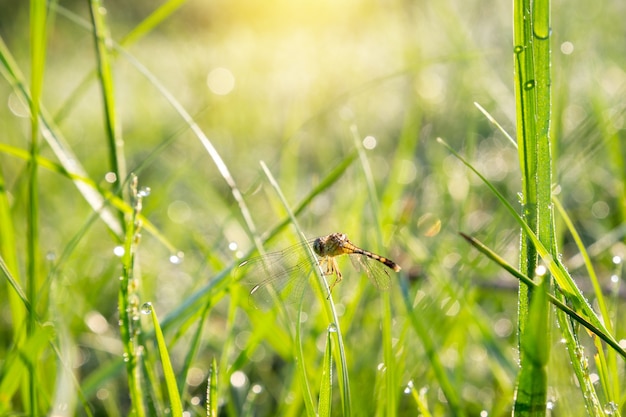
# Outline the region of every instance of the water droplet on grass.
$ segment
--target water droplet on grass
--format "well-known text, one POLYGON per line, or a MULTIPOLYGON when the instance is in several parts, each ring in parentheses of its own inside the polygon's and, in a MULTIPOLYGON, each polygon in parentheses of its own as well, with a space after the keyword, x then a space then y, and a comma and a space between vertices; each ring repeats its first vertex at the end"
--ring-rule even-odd
POLYGON ((146 315, 151 314, 152 310, 152 306, 151 302, 147 302, 143 304, 141 308, 141 312, 146 315))
POLYGON ((336 327, 335 323, 330 323, 328 327, 328 332, 333 333, 337 333, 337 325, 336 327))
POLYGON ((525 83, 524 84, 524 89, 527 90, 532 90, 535 86, 535 80, 530 80, 525 83))
POLYGON ((404 390, 404 391, 405 394, 409 394, 413 391, 414 385, 413 381, 411 380, 409 380, 404 390))
POLYGON ((149 196, 151 192, 151 188, 149 187, 142 187, 138 192, 138 197, 145 197, 149 196))

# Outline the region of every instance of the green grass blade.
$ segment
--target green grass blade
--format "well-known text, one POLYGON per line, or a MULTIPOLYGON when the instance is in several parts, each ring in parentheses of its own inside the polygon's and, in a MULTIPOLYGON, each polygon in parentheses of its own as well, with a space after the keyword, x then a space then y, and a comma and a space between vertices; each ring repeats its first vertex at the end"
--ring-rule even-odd
POLYGON ((150 312, 155 332, 156 339, 168 394, 170 401, 171 415, 177 417, 182 417, 183 413, 182 405, 179 392, 177 386, 175 373, 174 373, 167 347, 155 310, 150 303, 145 303, 142 307, 142 313, 150 312))
POLYGON ((458 416, 465 416, 466 412, 461 403, 460 397, 458 395, 459 391, 451 380, 439 356, 437 347, 428 332, 426 325, 419 318, 419 313, 413 309, 409 296, 407 284, 404 280, 400 280, 400 286, 406 310, 413 329, 423 345, 426 354, 442 392, 445 397, 453 415, 458 416))
MULTIPOLYGON (((305 356, 303 351, 303 347, 301 334, 302 326, 302 298, 299 304, 295 330, 295 359, 297 363, 298 371, 298 377, 302 391, 304 389, 303 398, 307 415, 308 417, 316 417, 315 408, 313 402, 313 398, 307 376, 305 364, 305 356)), ((319 409, 322 403, 318 403, 318 416, 319 414, 319 409)))
MULTIPOLYGON (((211 281, 189 296, 163 320, 162 326, 165 329, 187 318, 196 312, 201 308, 201 304, 205 303, 207 294, 212 294, 219 293, 226 286, 234 268, 240 262, 236 261, 230 265, 214 277, 211 281)), ((314 199, 337 182, 356 159, 356 152, 350 154, 340 161, 320 182, 314 189, 309 192, 293 210, 293 214, 297 217, 301 213, 309 206, 314 199)), ((264 244, 279 234, 286 226, 290 224, 290 217, 288 215, 260 239, 264 244)), ((253 255, 254 249, 244 255, 244 259, 253 255)))
MULTIPOLYGON (((626 350, 623 349, 615 338, 603 328, 597 326, 561 301, 551 294, 548 294, 548 300, 559 309, 603 340, 609 345, 618 353, 626 359, 626 350)), ((486 246, 476 239, 463 233, 460 233, 462 237, 468 241, 473 246, 512 275, 529 287, 538 288, 538 284, 528 277, 520 272, 486 246)))
MULTIPOLYGON (((393 347, 392 334, 392 324, 393 316, 391 306, 391 291, 385 291, 380 294, 381 298, 381 309, 383 314, 382 323, 382 341, 385 371, 382 375, 385 379, 384 387, 385 391, 383 396, 386 415, 395 415, 397 412, 397 398, 400 392, 397 388, 397 364, 393 347)), ((380 205, 375 186, 372 170, 365 152, 360 134, 358 132, 356 125, 352 125, 351 130, 355 147, 359 155, 360 166, 365 178, 368 194, 369 206, 371 210, 376 232, 377 244, 378 248, 383 247, 383 238, 381 230, 382 225, 380 222, 380 205)))
MULTIPOLYGON (((324 309, 328 320, 334 324, 336 331, 334 332, 337 342, 339 361, 338 373, 339 379, 339 386, 342 402, 344 416, 352 416, 352 411, 349 376, 342 334, 340 329, 338 316, 328 284, 322 272, 319 268, 315 268, 318 277, 317 284, 317 292, 320 300, 322 300, 324 309), (324 294, 330 294, 325 298, 324 294)), ((307 241, 299 226, 296 218, 281 190, 277 182, 266 165, 261 161, 261 165, 272 187, 273 187, 287 212, 292 223, 303 241, 307 241)), ((315 259, 315 255, 309 247, 311 259, 315 259)))
POLYGON ((332 342, 331 333, 334 332, 334 326, 330 325, 328 330, 326 340, 326 345, 322 368, 322 376, 320 386, 320 390, 318 407, 318 411, 317 415, 321 417, 327 417, 331 416, 332 404, 332 380, 333 376, 332 371, 332 342))
MULTIPOLYGON (((613 328, 612 319, 608 309, 602 289, 589 255, 585 247, 579 234, 575 228, 569 216, 556 196, 552 199, 554 205, 559 213, 576 244, 582 258, 594 291, 595 298, 603 321, 608 331, 612 334, 614 333, 613 328)), ((604 383, 604 390, 607 396, 609 402, 617 403, 620 391, 618 378, 611 378, 610 375, 618 375, 618 368, 616 355, 614 350, 609 350, 605 356, 600 346, 598 349, 598 360, 602 362, 598 368, 601 379, 604 383)), ((586 387, 582 383, 581 388, 586 387)))
POLYGON ((218 373, 217 364, 215 356, 212 361, 209 370, 207 388, 206 413, 207 417, 218 417, 218 385, 217 387, 218 379, 218 373))
POLYGON ((523 231, 533 244, 558 285, 560 290, 567 296, 569 302, 573 303, 584 315, 589 321, 606 335, 610 334, 601 320, 596 314, 567 271, 557 258, 553 257, 522 218, 498 190, 479 172, 467 161, 442 140, 438 139, 452 153, 481 179, 496 196, 521 227, 523 231))
MULTIPOLYGON (((31 158, 28 167, 27 239, 27 259, 28 297, 34 308, 28 311, 28 333, 32 334, 35 330, 37 320, 35 311, 40 302, 40 296, 42 280, 40 275, 39 242, 39 196, 38 167, 36 160, 39 154, 40 128, 40 121, 39 117, 42 98, 45 67, 47 33, 47 8, 45 0, 31 0, 30 7, 31 89, 30 114, 31 130, 30 154, 31 158)), ((38 371, 39 372, 36 359, 28 364, 30 370, 29 377, 29 391, 28 395, 30 411, 34 417, 40 415, 38 371)))
POLYGON ((132 29, 132 31, 122 38, 119 43, 122 45, 126 46, 134 44, 138 40, 148 34, 164 21, 177 11, 188 0, 168 0, 132 29))
POLYGON ((111 42, 109 31, 105 19, 106 10, 100 0, 91 0, 89 3, 91 16, 93 27, 93 34, 96 48, 96 52, 98 73, 102 95, 104 112, 104 122, 109 150, 109 162, 111 171, 115 173, 116 177, 114 184, 120 184, 127 176, 125 164, 123 143, 119 126, 117 120, 115 105, 115 95, 112 72, 109 55, 110 53, 108 46, 111 42))
MULTIPOLYGON (((549 0, 534 1, 516 0, 514 4, 514 38, 518 151, 522 176, 522 191, 523 219, 532 231, 536 233, 538 240, 551 251, 551 255, 555 256, 554 226, 551 199, 552 174, 550 142, 550 89, 549 0)), ((548 304, 542 291, 536 298, 540 301, 532 300, 527 286, 520 285, 518 302, 520 353, 520 370, 516 391, 514 415, 544 415, 546 411, 547 391, 546 367, 551 337, 537 334, 537 327, 549 331, 551 327, 544 323, 532 323, 530 319, 550 320, 548 304)), ((526 234, 522 239, 520 255, 521 270, 531 277, 537 265, 537 247, 526 234)), ((547 281, 545 291, 549 291, 550 285, 547 281)))
POLYGON ((134 274, 134 268, 135 256, 140 236, 139 232, 140 224, 136 221, 142 206, 141 198, 137 189, 137 180, 135 176, 131 186, 131 194, 134 210, 132 215, 128 216, 126 227, 126 237, 124 243, 124 253, 122 257, 122 273, 118 295, 118 308, 120 320, 120 330, 124 353, 124 357, 131 401, 132 413, 138 417, 144 417, 146 413, 143 397, 143 390, 140 375, 140 367, 138 362, 141 358, 137 353, 138 340, 137 336, 139 332, 137 328, 139 321, 133 319, 140 315, 138 302, 140 298, 137 292, 139 284, 134 274))
POLYGON ((411 381, 405 390, 405 394, 409 389, 411 395, 415 401, 418 408, 419 413, 424 417, 433 417, 428 408, 427 400, 423 394, 423 392, 418 392, 411 381))
MULTIPOLYGON (((64 169, 69 173, 78 177, 88 178, 87 172, 80 163, 80 159, 75 155, 57 128, 52 123, 43 106, 40 113, 42 135, 59 160, 64 169)), ((31 97, 25 85, 24 77, 2 38, 0 39, 0 71, 12 86, 14 92, 23 103, 31 103, 31 97)), ((100 217, 113 233, 121 237, 122 233, 121 223, 107 208, 103 207, 105 199, 92 188, 87 186, 80 181, 73 181, 76 187, 95 212, 99 213, 100 217)))
POLYGON ((232 195, 236 202, 251 236, 256 236, 256 228, 252 220, 251 214, 235 181, 226 164, 210 140, 186 109, 182 105, 147 68, 119 45, 115 45, 116 50, 124 56, 147 79, 172 106, 188 126, 200 142, 207 152, 224 180, 230 189, 232 195))
POLYGON ((184 397, 184 387, 186 383, 189 370, 192 365, 201 346, 202 338, 202 332, 205 327, 206 320, 208 319, 212 305, 211 303, 207 303, 200 316, 200 318, 197 323, 197 326, 192 338, 183 363, 183 369, 178 373, 177 384, 181 389, 178 395, 184 397))

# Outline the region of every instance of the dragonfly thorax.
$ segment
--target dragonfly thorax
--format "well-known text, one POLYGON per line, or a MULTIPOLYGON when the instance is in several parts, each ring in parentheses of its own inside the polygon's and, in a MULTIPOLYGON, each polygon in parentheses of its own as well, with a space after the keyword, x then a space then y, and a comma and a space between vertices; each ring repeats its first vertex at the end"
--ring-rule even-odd
POLYGON ((328 257, 332 257, 340 255, 346 253, 344 249, 344 244, 349 242, 346 234, 342 233, 333 233, 326 236, 320 237, 314 240, 313 245, 313 249, 318 256, 322 258, 328 257))

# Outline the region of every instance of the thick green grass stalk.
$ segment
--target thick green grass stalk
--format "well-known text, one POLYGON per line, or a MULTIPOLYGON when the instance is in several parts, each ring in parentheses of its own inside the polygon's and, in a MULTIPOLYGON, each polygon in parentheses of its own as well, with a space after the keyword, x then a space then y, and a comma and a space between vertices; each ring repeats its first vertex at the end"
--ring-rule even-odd
MULTIPOLYGON (((552 169, 550 146, 550 0, 515 0, 514 5, 514 38, 515 82, 518 150, 522 175, 522 195, 523 219, 537 236, 540 242, 556 257, 551 199, 552 169)), ((518 312, 520 367, 516 386, 514 416, 544 415, 546 411, 547 393, 547 369, 551 340, 549 333, 550 308, 544 292, 550 292, 551 278, 547 276, 539 278, 543 285, 533 293, 524 283, 519 286, 518 312)), ((537 249, 528 237, 523 236, 520 254, 520 270, 528 276, 533 277, 538 264, 537 249)))
MULTIPOLYGON (((46 46, 47 39, 46 32, 47 8, 45 0, 32 0, 30 10, 31 82, 30 120, 31 128, 30 158, 28 173, 27 240, 28 297, 33 307, 28 314, 28 331, 29 335, 35 331, 37 324, 36 312, 40 297, 41 283, 39 265, 39 199, 38 166, 36 162, 39 151, 39 143, 41 135, 39 114, 44 81, 46 46)), ((30 371, 29 378, 29 405, 30 411, 33 416, 39 415, 39 395, 40 383, 38 375, 40 371, 37 359, 29 364, 30 371)))

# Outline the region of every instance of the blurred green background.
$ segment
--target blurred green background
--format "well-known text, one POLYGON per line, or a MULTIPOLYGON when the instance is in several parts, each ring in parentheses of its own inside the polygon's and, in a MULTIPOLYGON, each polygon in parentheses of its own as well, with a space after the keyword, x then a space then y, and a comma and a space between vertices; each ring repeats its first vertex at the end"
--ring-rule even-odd
MULTIPOLYGON (((251 309, 237 275, 228 273, 216 291, 207 291, 210 282, 235 264, 253 245, 239 206, 208 152, 172 105, 137 66, 142 65, 189 113, 219 153, 243 195, 259 235, 287 217, 258 162, 264 160, 294 207, 338 165, 356 151, 355 137, 365 145, 379 207, 371 204, 365 171, 358 158, 299 214, 300 224, 309 237, 345 231, 355 244, 394 259, 404 270, 393 278, 407 280, 414 309, 428 329, 468 415, 509 415, 516 370, 516 281, 474 252, 456 232, 475 235, 516 266, 519 228, 484 185, 434 139, 440 137, 464 155, 516 205, 520 186, 518 151, 473 104, 478 102, 513 136, 515 119, 511 3, 448 0, 435 2, 317 1, 189 1, 180 3, 162 22, 133 38, 124 38, 161 4, 145 1, 105 1, 106 19, 114 42, 124 42, 125 52, 112 61, 115 103, 127 172, 136 172, 141 186, 151 188, 142 212, 172 247, 144 229, 137 260, 141 301, 151 301, 160 317, 171 320, 166 332, 175 369, 190 364, 182 401, 191 414, 202 412, 209 361, 218 357, 223 415, 237 415, 250 403, 255 415, 304 414, 291 351, 278 336, 285 328, 272 314, 251 309), (212 305, 198 354, 189 362, 187 346, 203 305, 212 305), (235 385, 231 375, 244 375, 248 385, 235 385), (170 256, 185 254, 182 263, 170 262, 170 256), (262 387, 262 393, 249 396, 251 386, 262 387)), ((553 1, 553 152, 556 190, 592 254, 601 279, 614 294, 612 309, 619 311, 623 290, 609 278, 621 271, 611 260, 624 255, 626 150, 624 143, 626 3, 618 1, 553 1)), ((128 405, 119 340, 117 297, 121 264, 113 250, 122 241, 103 224, 67 177, 40 167, 40 259, 44 276, 39 314, 54 325, 79 385, 67 382, 67 393, 60 394, 59 367, 51 351, 47 358, 50 408, 59 413, 57 397, 73 411, 79 386, 98 415, 125 415, 128 405)), ((111 171, 96 58, 87 2, 60 2, 50 16, 42 104, 89 177, 104 190, 113 189, 104 176, 111 171)), ((341 263, 345 279, 332 293, 341 310, 356 415, 372 415, 384 401, 380 294, 346 262, 341 263)), ((0 86, 0 167, 9 201, 20 268, 16 275, 25 274, 26 161, 6 149, 29 149, 29 113, 5 73, 0 86)), ((423 394, 434 416, 450 413, 419 338, 411 331, 398 282, 390 290, 399 415, 417 415, 415 401, 402 390, 410 380, 423 394)), ((30 73, 28 2, 0 2, 0 35, 27 80, 30 73)), ((549 382, 555 415, 584 415, 581 400, 556 331, 549 382)), ((316 300, 310 302, 303 340, 311 381, 317 381, 327 323, 316 300)), ((10 351, 16 327, 6 297, 11 288, 4 286, 0 296, 0 358, 10 351)), ((585 292, 590 289, 574 244, 558 224, 564 262, 585 292)), ((298 242, 293 229, 287 226, 270 245, 270 249, 298 242)), ((43 141, 41 155, 57 163, 59 156, 43 141)), ((617 322, 617 339, 624 336, 623 323, 617 322)))

